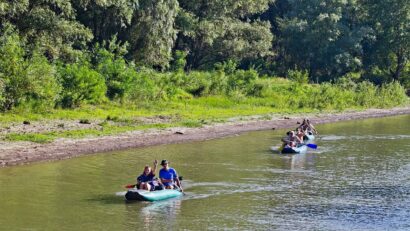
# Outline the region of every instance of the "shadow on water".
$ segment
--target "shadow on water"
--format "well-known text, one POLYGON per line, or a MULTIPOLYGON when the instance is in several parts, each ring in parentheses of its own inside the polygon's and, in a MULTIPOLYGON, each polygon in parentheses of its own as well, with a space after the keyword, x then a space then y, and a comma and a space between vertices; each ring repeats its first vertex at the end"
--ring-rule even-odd
POLYGON ((124 196, 121 196, 113 194, 103 194, 101 195, 95 195, 94 197, 85 199, 88 202, 104 204, 110 205, 115 204, 122 204, 126 203, 124 196))

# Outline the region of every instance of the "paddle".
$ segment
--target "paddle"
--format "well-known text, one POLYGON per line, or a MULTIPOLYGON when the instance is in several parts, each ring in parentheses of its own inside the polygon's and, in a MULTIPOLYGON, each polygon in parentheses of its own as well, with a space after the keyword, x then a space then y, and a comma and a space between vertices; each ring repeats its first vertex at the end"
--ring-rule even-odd
POLYGON ((306 144, 306 146, 313 149, 317 149, 317 145, 315 144, 313 144, 309 143, 311 144, 306 144))

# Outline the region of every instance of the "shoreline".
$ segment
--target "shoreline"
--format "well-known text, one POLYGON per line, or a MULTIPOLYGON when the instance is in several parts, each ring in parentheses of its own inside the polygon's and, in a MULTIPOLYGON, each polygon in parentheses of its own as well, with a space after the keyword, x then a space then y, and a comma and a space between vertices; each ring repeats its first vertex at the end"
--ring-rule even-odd
POLYGON ((27 142, 2 142, 0 149, 0 168, 10 166, 27 164, 35 162, 53 161, 67 159, 83 155, 107 152, 111 151, 160 145, 215 139, 246 132, 274 129, 292 128, 296 127, 296 122, 301 121, 304 117, 308 117, 314 125, 342 121, 393 116, 398 115, 410 114, 410 106, 405 107, 388 109, 370 109, 363 111, 349 111, 337 113, 331 113, 309 114, 302 116, 297 115, 281 116, 276 117, 269 120, 254 120, 208 125, 198 128, 173 128, 162 130, 154 129, 143 131, 134 131, 112 136, 108 136, 78 139, 58 139, 50 143, 42 144, 27 142))

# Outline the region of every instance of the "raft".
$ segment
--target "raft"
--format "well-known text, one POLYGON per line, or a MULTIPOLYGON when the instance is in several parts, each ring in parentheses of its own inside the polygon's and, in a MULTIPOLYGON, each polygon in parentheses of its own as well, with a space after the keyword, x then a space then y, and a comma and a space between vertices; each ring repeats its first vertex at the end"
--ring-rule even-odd
POLYGON ((128 201, 136 201, 134 200, 141 201, 156 201, 168 199, 176 197, 183 195, 183 193, 178 190, 172 189, 157 190, 155 191, 140 190, 135 188, 136 189, 129 189, 125 195, 125 199, 128 201))
POLYGON ((283 148, 281 151, 282 154, 291 154, 306 153, 307 149, 307 146, 303 144, 296 147, 288 148, 283 148))
POLYGON ((311 141, 313 141, 315 138, 314 134, 311 132, 310 132, 304 136, 303 139, 304 142, 311 141))

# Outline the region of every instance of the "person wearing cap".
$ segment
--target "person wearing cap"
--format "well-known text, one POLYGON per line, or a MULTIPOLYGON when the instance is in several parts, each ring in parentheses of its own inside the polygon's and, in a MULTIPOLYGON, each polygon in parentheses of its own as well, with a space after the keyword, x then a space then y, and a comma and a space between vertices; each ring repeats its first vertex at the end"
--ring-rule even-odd
POLYGON ((182 186, 177 173, 174 168, 169 167, 169 163, 167 160, 163 160, 162 159, 161 164, 163 168, 159 170, 159 177, 161 181, 161 182, 165 187, 167 189, 173 189, 175 186, 174 182, 175 182, 177 187, 179 187, 179 188, 181 192, 183 191, 182 186))
POLYGON ((151 170, 150 166, 146 165, 143 172, 137 179, 137 188, 140 189, 151 191, 155 190, 155 186, 159 185, 158 184, 154 179, 158 161, 156 159, 153 164, 154 164, 153 170, 152 168, 151 170))

